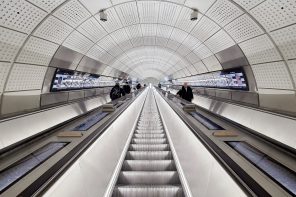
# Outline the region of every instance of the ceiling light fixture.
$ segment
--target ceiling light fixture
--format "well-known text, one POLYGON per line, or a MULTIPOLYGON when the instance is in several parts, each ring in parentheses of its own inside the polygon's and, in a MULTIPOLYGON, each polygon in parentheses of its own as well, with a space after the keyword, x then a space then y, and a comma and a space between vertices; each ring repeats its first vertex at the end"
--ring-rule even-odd
POLYGON ((191 9, 194 11, 191 13, 190 20, 192 21, 196 21, 198 18, 198 10, 196 9, 191 9))
POLYGON ((101 10, 99 13, 100 16, 100 20, 104 22, 108 21, 107 20, 107 15, 104 11, 106 10, 101 10))

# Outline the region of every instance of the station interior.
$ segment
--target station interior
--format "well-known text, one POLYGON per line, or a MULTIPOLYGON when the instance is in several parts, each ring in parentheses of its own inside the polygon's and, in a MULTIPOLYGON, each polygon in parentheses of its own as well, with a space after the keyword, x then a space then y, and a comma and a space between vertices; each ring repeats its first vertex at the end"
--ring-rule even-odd
POLYGON ((19 196, 24 197, 38 196, 53 197, 241 197, 245 196, 272 197, 296 196, 296 0, 0 0, 0 196, 7 197, 19 196), (118 97, 112 97, 114 90, 119 90, 118 97))

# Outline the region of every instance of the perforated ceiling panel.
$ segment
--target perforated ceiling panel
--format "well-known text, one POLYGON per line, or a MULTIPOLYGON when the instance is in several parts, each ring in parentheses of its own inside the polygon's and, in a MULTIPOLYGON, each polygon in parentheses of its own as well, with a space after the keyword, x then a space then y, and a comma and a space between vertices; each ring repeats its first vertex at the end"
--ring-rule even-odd
POLYGON ((137 1, 138 9, 140 20, 141 23, 157 23, 158 21, 159 7, 160 3, 156 1, 137 1))
POLYGON ((271 33, 271 35, 274 40, 282 52, 285 58, 290 59, 296 58, 296 25, 293 25, 282 29, 280 29, 271 33))
POLYGON ((118 56, 123 53, 123 52, 113 39, 109 36, 106 36, 106 37, 98 42, 98 45, 112 55, 116 57, 117 56, 118 56))
POLYGON ((253 8, 259 4, 260 3, 266 0, 234 0, 234 2, 235 2, 244 8, 244 9, 249 10, 253 8))
POLYGON ((53 10, 58 6, 62 4, 62 3, 66 1, 64 0, 26 0, 41 8, 47 11, 47 12, 51 12, 53 10))
POLYGON ((199 62, 198 62, 193 65, 200 75, 202 73, 208 72, 208 70, 202 61, 201 61, 199 62))
POLYGON ((207 58, 202 60, 205 65, 209 71, 211 71, 222 70, 222 66, 221 65, 215 56, 211 56, 207 58))
POLYGON ((296 60, 290 60, 289 62, 288 60, 288 65, 291 72, 292 77, 294 81, 295 84, 296 82, 296 60))
POLYGON ((166 2, 161 2, 160 4, 158 18, 158 23, 170 25, 170 26, 174 26, 176 22, 180 12, 182 8, 181 6, 174 4, 173 4, 166 2))
POLYGON ((209 47, 207 47, 203 44, 202 44, 195 49, 194 50, 195 53, 202 59, 206 58, 212 55, 213 53, 207 48, 209 47))
POLYGON ((285 66, 284 62, 274 62, 272 63, 260 64, 253 66, 252 67, 255 77, 257 82, 258 88, 265 88, 286 89, 293 89, 293 86, 287 69, 285 66))
POLYGON ((48 65, 52 57, 59 46, 59 45, 56 44, 42 39, 31 36, 22 49, 16 61, 21 63, 25 63, 43 65, 48 65))
POLYGON ((136 2, 132 2, 128 4, 122 4, 115 7, 117 8, 115 8, 118 14, 118 15, 122 22, 124 26, 128 26, 130 25, 139 23, 139 19, 138 15, 136 2))
POLYGON ((224 26, 239 16, 243 14, 243 11, 236 6, 234 4, 227 0, 218 0, 209 10, 206 14, 208 16, 215 21, 221 26, 224 26))
POLYGON ((7 27, 15 30, 27 33, 30 33, 42 20, 46 15, 47 14, 46 12, 31 4, 26 1, 22 0, 11 0, 7 1, 1 1, 0 4, 0 22, 1 26, 7 27))
POLYGON ((266 0, 266 1, 257 6, 250 11, 251 14, 269 31, 271 31, 288 25, 292 24, 296 22, 296 16, 295 18, 296 12, 296 1, 294 0, 266 0))
POLYGON ((53 15, 59 18, 74 28, 81 24, 82 22, 91 16, 90 14, 82 5, 78 0, 71 0, 69 3, 65 4, 55 12, 54 13, 53 15))
POLYGON ((191 34, 197 38, 202 42, 206 40, 220 29, 220 27, 215 23, 213 21, 206 17, 203 17, 198 23, 192 31, 191 34))
POLYGON ((9 61, 13 60, 21 46, 24 42, 27 36, 26 34, 20 33, 6 28, 0 27, 0 60, 5 61, 9 61))
POLYGON ((60 44, 62 43, 71 32, 73 30, 70 26, 65 23, 54 17, 50 16, 40 25, 34 33, 35 36, 46 39, 47 40, 60 44))
POLYGON ((107 14, 108 20, 104 22, 100 21, 100 17, 99 14, 95 15, 95 16, 99 22, 108 33, 110 33, 114 31, 119 28, 122 28, 122 24, 114 8, 109 8, 111 9, 108 9, 104 12, 107 14))
POLYGON ((1 62, 0 63, 0 93, 4 92, 3 91, 4 85, 10 69, 11 63, 1 62))
POLYGON ((235 43, 232 39, 224 30, 221 30, 215 34, 206 41, 205 44, 213 53, 216 53, 228 48, 234 45, 235 45, 235 43))
POLYGON ((94 43, 86 37, 77 31, 74 31, 65 41, 63 44, 63 46, 65 46, 73 50, 81 53, 84 54, 94 45, 94 43))
POLYGON ((225 25, 225 29, 232 37, 238 43, 243 41, 254 37, 260 35, 264 33, 262 29, 251 19, 248 15, 244 14, 230 23, 226 26, 225 25))
POLYGON ((102 38, 107 35, 107 33, 103 28, 97 21, 93 16, 92 18, 86 21, 81 25, 79 26, 77 30, 81 33, 86 36, 94 42, 97 42, 102 38))
MULTIPOLYGON (((190 32, 193 28, 198 22, 199 20, 194 21, 190 20, 188 20, 190 17, 192 10, 190 8, 184 7, 183 7, 181 11, 178 19, 175 25, 177 27, 185 31, 190 32)), ((201 18, 201 14, 199 14, 199 18, 201 18)))
POLYGON ((255 64, 260 63, 269 62, 281 60, 281 58, 278 52, 273 44, 266 34, 261 36, 260 36, 244 42, 239 45, 245 54, 251 64, 255 64))
POLYGON ((23 64, 14 64, 7 83, 5 92, 6 91, 13 91, 30 90, 34 90, 41 89, 47 67, 23 64))

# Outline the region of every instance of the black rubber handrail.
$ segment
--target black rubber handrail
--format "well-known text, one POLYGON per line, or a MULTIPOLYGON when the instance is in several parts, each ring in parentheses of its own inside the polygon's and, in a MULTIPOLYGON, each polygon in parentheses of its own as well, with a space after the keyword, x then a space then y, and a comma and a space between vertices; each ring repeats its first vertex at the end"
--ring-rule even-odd
POLYGON ((49 187, 55 183, 57 179, 61 177, 72 165, 76 161, 104 132, 130 105, 134 102, 143 91, 140 91, 134 99, 130 102, 124 105, 119 111, 115 111, 112 117, 105 122, 97 129, 88 136, 80 143, 76 146, 70 151, 61 159, 51 167, 24 190, 17 196, 22 197, 41 196, 49 187))
POLYGON ((236 182, 243 190, 249 196, 258 196, 271 197, 271 195, 258 183, 243 169, 234 161, 214 142, 205 134, 191 121, 186 116, 183 111, 174 106, 159 92, 160 95, 188 127, 192 132, 216 159, 226 171, 236 182))

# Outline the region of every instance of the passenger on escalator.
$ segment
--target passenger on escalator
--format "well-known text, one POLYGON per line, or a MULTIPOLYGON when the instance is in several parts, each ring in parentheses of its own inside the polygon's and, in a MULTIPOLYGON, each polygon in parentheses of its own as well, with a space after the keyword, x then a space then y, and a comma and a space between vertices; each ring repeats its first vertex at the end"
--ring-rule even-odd
POLYGON ((188 101, 191 102, 193 98, 193 95, 192 90, 190 86, 188 86, 187 82, 185 82, 181 89, 181 90, 178 91, 177 94, 179 96, 183 99, 188 101))
POLYGON ((125 94, 130 94, 131 93, 131 89, 130 85, 126 82, 123 86, 123 91, 124 89, 125 94))
POLYGON ((159 88, 161 88, 161 84, 159 82, 158 87, 159 88))
POLYGON ((141 87, 142 87, 140 83, 139 82, 136 86, 137 89, 141 89, 141 87))
POLYGON ((117 99, 121 97, 121 96, 125 96, 125 94, 124 90, 120 87, 119 83, 115 83, 117 84, 112 88, 110 93, 110 97, 112 101, 117 99))

